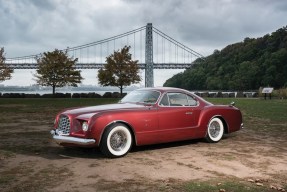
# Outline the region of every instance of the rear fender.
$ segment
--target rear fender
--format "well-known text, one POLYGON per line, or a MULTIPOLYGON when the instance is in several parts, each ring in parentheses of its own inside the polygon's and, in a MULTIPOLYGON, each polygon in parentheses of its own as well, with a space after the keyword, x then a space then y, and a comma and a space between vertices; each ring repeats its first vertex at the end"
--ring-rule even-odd
POLYGON ((210 121, 212 119, 216 117, 222 120, 222 121, 224 125, 224 133, 228 133, 229 131, 229 125, 225 117, 225 115, 226 111, 223 109, 218 110, 218 108, 214 108, 213 106, 209 106, 205 108, 204 108, 201 114, 200 113, 199 122, 199 126, 198 136, 201 137, 205 137, 207 133, 207 128, 210 121))

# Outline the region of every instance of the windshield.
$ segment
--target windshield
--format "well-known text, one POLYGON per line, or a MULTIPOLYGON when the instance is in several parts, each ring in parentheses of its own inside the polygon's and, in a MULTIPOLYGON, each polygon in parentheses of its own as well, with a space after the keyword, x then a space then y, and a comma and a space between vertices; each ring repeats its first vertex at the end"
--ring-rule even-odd
POLYGON ((157 101, 160 95, 160 92, 156 91, 148 90, 136 90, 131 92, 123 98, 120 102, 123 103, 140 103, 155 104, 157 101))

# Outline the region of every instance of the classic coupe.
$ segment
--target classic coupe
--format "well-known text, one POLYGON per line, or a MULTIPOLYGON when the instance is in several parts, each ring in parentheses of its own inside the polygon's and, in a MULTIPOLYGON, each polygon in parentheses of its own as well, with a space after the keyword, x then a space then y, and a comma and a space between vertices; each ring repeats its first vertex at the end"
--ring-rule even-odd
POLYGON ((111 104, 80 108, 68 109, 61 112, 56 116, 54 128, 51 131, 52 137, 59 145, 66 146, 99 147, 102 153, 108 157, 121 157, 127 154, 133 145, 139 146, 200 138, 206 138, 207 141, 213 143, 220 141, 224 134, 234 132, 243 128, 242 115, 239 109, 235 107, 233 103, 229 105, 215 105, 192 93, 182 89, 161 87, 163 88, 144 88, 133 91, 128 94, 116 104, 111 104))

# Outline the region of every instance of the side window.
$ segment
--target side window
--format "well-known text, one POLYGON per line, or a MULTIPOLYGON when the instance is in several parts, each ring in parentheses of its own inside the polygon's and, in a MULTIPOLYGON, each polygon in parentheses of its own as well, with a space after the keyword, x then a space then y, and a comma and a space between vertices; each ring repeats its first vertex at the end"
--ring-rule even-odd
POLYGON ((179 93, 168 93, 169 100, 170 102, 170 106, 189 106, 188 102, 187 97, 185 94, 179 93))
POLYGON ((197 101, 192 97, 191 96, 187 96, 188 102, 190 107, 191 106, 196 106, 197 105, 197 101))
POLYGON ((161 106, 169 106, 169 103, 168 98, 166 93, 162 98, 159 104, 161 106))

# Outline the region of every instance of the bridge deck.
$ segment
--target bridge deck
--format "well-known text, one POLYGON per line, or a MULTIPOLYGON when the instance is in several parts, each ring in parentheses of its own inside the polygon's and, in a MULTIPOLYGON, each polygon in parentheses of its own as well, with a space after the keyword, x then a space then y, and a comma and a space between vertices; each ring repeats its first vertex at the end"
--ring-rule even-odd
MULTIPOLYGON (((189 68, 193 65, 189 63, 154 63, 153 66, 154 69, 184 69, 189 68)), ((8 66, 13 69, 37 69, 37 64, 35 63, 7 63, 8 66)), ((104 67, 105 63, 79 63, 75 65, 77 69, 100 69, 104 67)), ((146 65, 142 63, 139 64, 140 68, 141 69, 145 69, 146 65)))

